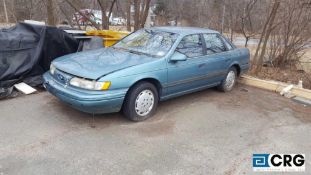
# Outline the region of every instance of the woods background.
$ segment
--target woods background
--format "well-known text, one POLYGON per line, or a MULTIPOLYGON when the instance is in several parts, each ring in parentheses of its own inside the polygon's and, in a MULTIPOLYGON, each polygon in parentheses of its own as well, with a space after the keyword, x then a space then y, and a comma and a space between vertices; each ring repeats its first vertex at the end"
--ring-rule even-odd
POLYGON ((298 80, 303 80, 308 88, 311 88, 311 50, 311 0, 0 0, 0 22, 5 23, 14 23, 29 19, 33 20, 44 21, 48 24, 54 26, 61 24, 67 24, 73 28, 86 29, 89 27, 99 29, 109 29, 112 25, 109 20, 111 16, 123 18, 127 21, 117 29, 134 31, 144 27, 147 21, 151 19, 148 23, 155 26, 164 25, 192 26, 210 28, 221 32, 232 41, 242 38, 243 43, 242 46, 247 47, 251 50, 252 56, 251 61, 253 65, 249 74, 265 78, 269 78, 296 83, 298 80), (89 9, 100 10, 102 15, 101 22, 97 22, 88 16, 81 12, 81 9, 89 9), (76 14, 83 16, 88 22, 82 25, 73 19, 76 14))

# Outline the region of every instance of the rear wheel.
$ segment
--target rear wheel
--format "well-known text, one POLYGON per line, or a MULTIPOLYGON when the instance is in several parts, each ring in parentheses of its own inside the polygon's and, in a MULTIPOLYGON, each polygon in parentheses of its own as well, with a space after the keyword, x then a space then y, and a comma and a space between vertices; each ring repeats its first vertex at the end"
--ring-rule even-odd
POLYGON ((237 79, 237 71, 235 67, 231 67, 228 72, 225 79, 222 82, 218 87, 221 91, 226 92, 231 91, 236 83, 237 79))
POLYGON ((140 82, 132 87, 127 95, 123 108, 123 112, 125 116, 129 119, 133 121, 141 121, 146 119, 152 116, 155 112, 157 107, 158 101, 158 92, 155 86, 152 84, 148 82, 140 82))

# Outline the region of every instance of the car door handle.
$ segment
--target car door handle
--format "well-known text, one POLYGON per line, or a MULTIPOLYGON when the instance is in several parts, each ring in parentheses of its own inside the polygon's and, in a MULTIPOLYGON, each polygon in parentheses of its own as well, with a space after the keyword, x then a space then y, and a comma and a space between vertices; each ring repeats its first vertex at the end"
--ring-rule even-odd
POLYGON ((231 59, 226 59, 225 62, 227 62, 231 61, 231 59))

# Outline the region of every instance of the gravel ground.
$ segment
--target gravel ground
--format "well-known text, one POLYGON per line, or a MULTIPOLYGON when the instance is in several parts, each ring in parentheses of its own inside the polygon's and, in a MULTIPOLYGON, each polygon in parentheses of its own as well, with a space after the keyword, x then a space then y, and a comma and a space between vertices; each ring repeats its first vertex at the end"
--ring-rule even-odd
POLYGON ((298 174, 310 174, 311 158, 311 108, 291 101, 274 93, 246 86, 240 85, 229 93, 222 93, 211 89, 188 95, 160 103, 157 114, 151 119, 138 123, 131 122, 122 117, 120 113, 105 115, 92 116, 77 111, 62 103, 46 92, 0 101, 0 175, 15 174, 47 175, 52 174, 123 174, 138 175, 173 174, 252 174, 252 153, 306 153, 306 168, 307 172, 298 174))

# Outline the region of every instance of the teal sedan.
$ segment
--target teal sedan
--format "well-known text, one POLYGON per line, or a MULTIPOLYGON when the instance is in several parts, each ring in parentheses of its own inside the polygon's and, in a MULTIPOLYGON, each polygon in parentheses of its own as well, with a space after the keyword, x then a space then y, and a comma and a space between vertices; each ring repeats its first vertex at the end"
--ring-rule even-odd
POLYGON ((248 70, 250 57, 249 50, 245 48, 237 48, 217 31, 202 28, 184 27, 154 27, 139 30, 129 35, 111 47, 66 55, 56 59, 52 63, 49 71, 44 74, 44 87, 52 94, 57 97, 62 101, 81 111, 94 114, 118 112, 122 110, 125 116, 131 120, 136 121, 142 121, 155 114, 158 102, 179 96, 208 88, 217 86, 223 92, 231 91, 240 75, 248 70))

